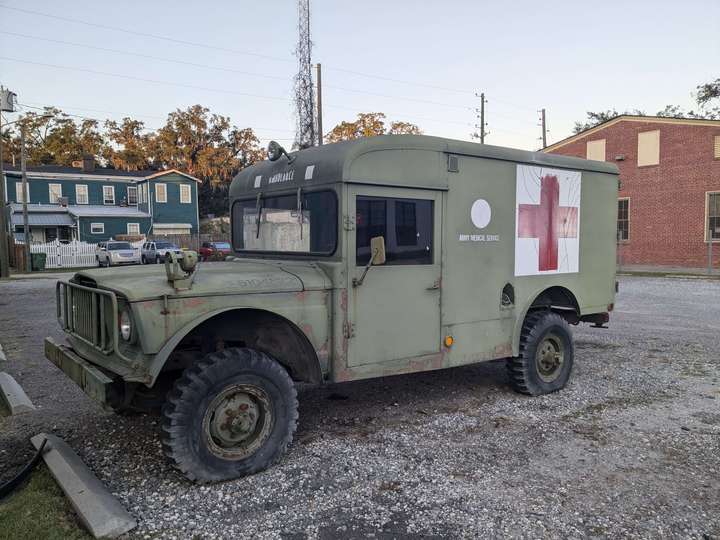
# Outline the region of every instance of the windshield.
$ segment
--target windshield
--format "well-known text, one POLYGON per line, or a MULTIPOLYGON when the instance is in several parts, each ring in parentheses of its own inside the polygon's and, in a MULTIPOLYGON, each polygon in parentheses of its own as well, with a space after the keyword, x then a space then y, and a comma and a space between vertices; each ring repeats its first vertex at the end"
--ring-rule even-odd
POLYGON ((178 249, 176 245, 172 243, 168 242, 156 242, 156 249, 178 249))
POLYGON ((131 245, 129 243, 125 242, 117 242, 115 243, 111 243, 107 244, 107 249, 112 251, 113 250, 131 250, 133 249, 131 245))
POLYGON ((263 197, 255 199, 236 201, 233 207, 232 219, 234 248, 239 251, 284 252, 321 254, 330 255, 335 251, 337 240, 337 199, 333 191, 316 192, 263 197))

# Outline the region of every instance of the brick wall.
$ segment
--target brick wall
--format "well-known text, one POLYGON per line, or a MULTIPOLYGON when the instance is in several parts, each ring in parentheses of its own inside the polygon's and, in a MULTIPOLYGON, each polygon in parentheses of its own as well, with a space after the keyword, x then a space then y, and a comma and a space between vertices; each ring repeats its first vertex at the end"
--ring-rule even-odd
MULTIPOLYGON (((606 142, 606 160, 618 164, 621 184, 619 196, 629 198, 629 240, 620 245, 619 258, 622 264, 660 265, 692 267, 707 267, 707 244, 705 240, 706 216, 706 191, 720 191, 720 160, 713 157, 714 136, 720 135, 720 122, 715 126, 628 120, 623 120, 557 148, 550 148, 548 152, 586 158, 586 142, 604 138, 606 142), (637 148, 638 132, 660 129, 660 165, 637 167, 637 148), (616 156, 624 156, 624 160, 617 160, 616 156)), ((720 266, 720 241, 713 242, 714 266, 720 266)))

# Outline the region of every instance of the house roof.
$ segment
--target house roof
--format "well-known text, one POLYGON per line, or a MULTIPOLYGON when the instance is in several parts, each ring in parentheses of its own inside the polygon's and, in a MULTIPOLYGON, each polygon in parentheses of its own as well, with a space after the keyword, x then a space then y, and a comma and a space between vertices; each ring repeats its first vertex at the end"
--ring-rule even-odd
MULTIPOLYGON (((51 214, 62 214, 79 217, 116 217, 139 218, 150 218, 151 216, 147 213, 139 211, 136 207, 130 206, 78 205, 70 205, 66 207, 60 206, 56 204, 28 204, 28 215, 51 214)), ((22 204, 16 203, 10 203, 13 214, 22 214, 22 204)))
POLYGON ((136 207, 130 206, 126 207, 120 206, 84 205, 70 205, 67 207, 70 214, 79 217, 121 217, 144 218, 150 218, 150 214, 139 211, 136 207))
POLYGON ((616 124, 624 121, 631 122, 671 124, 712 127, 720 127, 720 120, 699 119, 687 118, 677 118, 623 114, 589 128, 548 146, 541 151, 545 152, 549 152, 566 145, 616 124))
MULTIPOLYGON (((71 216, 67 213, 60 212, 50 213, 49 212, 33 213, 28 212, 28 226, 72 226, 74 222, 71 216)), ((24 224, 22 213, 14 212, 11 217, 11 223, 12 227, 21 226, 24 224)))
MULTIPOLYGON (((44 165, 27 167, 27 173, 33 177, 61 178, 66 177, 76 177, 87 178, 138 181, 155 178, 171 173, 175 173, 186 177, 199 183, 203 182, 201 180, 188 174, 176 169, 172 169, 159 171, 155 170, 129 171, 107 168, 98 167, 91 171, 83 171, 82 169, 68 166, 44 165)), ((3 163, 3 171, 10 176, 20 176, 21 172, 20 166, 3 163)))
POLYGON ((202 184, 201 180, 186 173, 176 169, 170 169, 168 170, 159 171, 145 177, 146 180, 153 179, 169 174, 174 173, 195 181, 202 184))

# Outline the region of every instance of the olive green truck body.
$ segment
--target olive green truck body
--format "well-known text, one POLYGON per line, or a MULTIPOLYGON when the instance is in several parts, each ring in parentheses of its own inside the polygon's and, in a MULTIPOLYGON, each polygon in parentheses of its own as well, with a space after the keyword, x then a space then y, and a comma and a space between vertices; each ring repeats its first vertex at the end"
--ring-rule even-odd
POLYGON ((535 396, 563 389, 572 371, 574 349, 569 325, 587 322, 600 326, 608 322, 615 296, 617 169, 613 164, 421 136, 383 136, 305 149, 289 155, 272 142, 268 160, 241 171, 230 186, 233 258, 196 265, 196 254, 187 251, 179 262, 174 253, 162 269, 158 265, 87 270, 57 284, 57 317, 68 338, 68 346, 45 338, 45 355, 96 400, 116 410, 147 410, 162 405, 162 444, 167 457, 193 481, 218 481, 257 472, 279 459, 293 438, 298 407, 294 382, 337 382, 445 368, 506 357, 510 384, 517 391, 535 396))
POLYGON ((188 365, 188 352, 202 353, 235 343, 269 352, 288 369, 294 380, 335 382, 443 368, 517 355, 522 323, 529 308, 540 305, 561 311, 569 322, 605 322, 614 302, 615 276, 617 169, 612 164, 422 136, 384 136, 305 149, 288 158, 262 162, 240 172, 229 189, 235 260, 199 265, 189 289, 177 291, 161 267, 151 266, 81 271, 70 282, 58 283, 58 317, 69 338, 70 349, 47 340, 46 355, 100 401, 109 401, 113 379, 151 388, 163 371, 188 365), (389 257, 385 264, 371 267, 359 285, 369 255, 367 239, 377 233, 384 236, 389 257), (134 337, 127 342, 118 333, 118 316, 127 307, 131 313, 134 337), (265 220, 277 216, 278 227, 265 220))

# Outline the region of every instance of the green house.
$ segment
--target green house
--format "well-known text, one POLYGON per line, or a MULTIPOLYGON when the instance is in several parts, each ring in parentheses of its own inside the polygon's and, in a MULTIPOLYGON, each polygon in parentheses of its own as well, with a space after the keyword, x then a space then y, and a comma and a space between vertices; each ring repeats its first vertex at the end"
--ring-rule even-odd
MULTIPOLYGON (((125 171, 96 167, 88 160, 84 160, 81 167, 38 166, 27 169, 27 194, 28 222, 31 241, 43 242, 79 240, 94 244, 120 235, 149 236, 184 235, 196 234, 199 229, 198 191, 199 179, 178 170, 152 171, 125 171)), ((18 240, 22 240, 24 230, 22 208, 23 197, 22 178, 19 167, 4 165, 4 177, 8 207, 6 215, 10 229, 18 240)))

